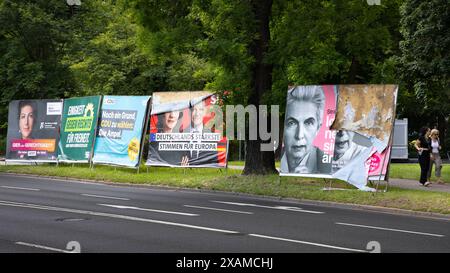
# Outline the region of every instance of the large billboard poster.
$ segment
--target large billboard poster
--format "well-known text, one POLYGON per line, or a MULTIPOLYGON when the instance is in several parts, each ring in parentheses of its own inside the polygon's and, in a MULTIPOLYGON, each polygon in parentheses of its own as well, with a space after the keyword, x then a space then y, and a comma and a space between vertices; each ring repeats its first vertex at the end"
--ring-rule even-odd
POLYGON ((124 166, 129 167, 136 167, 139 165, 144 127, 147 113, 147 107, 150 96, 104 96, 103 98, 98 125, 97 135, 94 146, 94 154, 92 160, 93 164, 107 164, 124 166))
POLYGON ((59 132, 61 120, 62 108, 62 100, 16 100, 9 103, 8 128, 6 154, 6 160, 11 161, 25 161, 48 162, 55 162, 57 159, 57 145, 59 141, 59 132))
POLYGON ((218 105, 218 99, 216 95, 210 92, 204 91, 189 91, 185 92, 154 92, 152 99, 152 109, 150 123, 149 153, 146 165, 153 166, 186 167, 202 167, 221 168, 227 166, 227 154, 228 144, 227 139, 223 135, 222 124, 223 115, 217 115, 214 107, 218 105))
POLYGON ((89 162, 91 155, 95 136, 95 132, 98 118, 101 96, 92 96, 90 97, 70 98, 64 100, 63 113, 60 134, 60 141, 58 147, 58 160, 64 162, 89 162))
POLYGON ((284 129, 283 150, 281 159, 280 174, 286 174, 303 176, 324 177, 330 177, 332 169, 335 135, 329 128, 333 122, 336 108, 336 90, 334 86, 296 86, 288 90, 284 129))
POLYGON ((362 190, 372 190, 366 187, 368 178, 380 177, 384 180, 389 162, 390 144, 388 140, 392 130, 397 90, 396 85, 343 85, 325 86, 298 86, 288 89, 287 98, 280 175, 331 178, 336 178, 346 181, 362 190))

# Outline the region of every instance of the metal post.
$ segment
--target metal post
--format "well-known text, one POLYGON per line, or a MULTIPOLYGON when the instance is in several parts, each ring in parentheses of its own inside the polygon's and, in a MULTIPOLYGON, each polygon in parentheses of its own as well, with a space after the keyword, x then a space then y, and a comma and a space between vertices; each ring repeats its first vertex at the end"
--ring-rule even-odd
POLYGON ((239 161, 241 161, 241 151, 242 153, 241 149, 242 151, 241 145, 242 147, 241 143, 241 139, 240 135, 241 137, 240 133, 241 134, 239 131, 238 143, 239 141, 239 161))
MULTIPOLYGON (((387 149, 392 146, 395 123, 396 111, 396 105, 398 93, 397 96, 394 97, 394 102, 393 119, 394 119, 392 124, 390 138, 389 136, 388 146, 385 150, 387 153, 387 149)), ((382 168, 381 168, 379 177, 377 183, 376 188, 376 192, 378 192, 379 184, 381 180, 381 176, 383 171, 386 159, 386 155, 383 160, 382 168)), ((388 184, 389 182, 387 178, 388 173, 386 169, 385 179, 387 184, 388 184)), ((392 148, 391 149, 389 153, 389 160, 388 158, 389 162, 391 157, 392 152, 392 148)), ((387 191, 387 185, 386 186, 385 191, 387 191)))

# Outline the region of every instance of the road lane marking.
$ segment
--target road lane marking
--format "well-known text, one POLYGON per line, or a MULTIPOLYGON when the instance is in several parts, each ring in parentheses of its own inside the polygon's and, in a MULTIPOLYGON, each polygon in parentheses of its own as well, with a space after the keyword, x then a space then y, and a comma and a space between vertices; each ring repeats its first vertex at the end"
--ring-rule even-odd
POLYGON ((269 236, 257 234, 249 234, 249 236, 262 238, 282 241, 295 243, 309 245, 327 248, 341 250, 355 252, 361 252, 366 253, 369 251, 364 250, 348 248, 324 244, 310 242, 297 240, 290 239, 278 237, 269 236))
POLYGON ((347 226, 360 227, 365 228, 382 230, 393 231, 398 232, 415 234, 422 235, 438 237, 445 237, 445 235, 436 234, 420 232, 397 229, 388 228, 371 226, 354 224, 346 223, 336 222, 337 225, 343 225, 347 226))
POLYGON ((55 248, 41 245, 33 244, 22 242, 17 242, 14 244, 25 246, 36 248, 47 250, 58 252, 65 253, 72 253, 72 251, 71 251, 60 249, 55 248))
POLYGON ((0 206, 7 206, 27 208, 37 209, 41 210, 54 211, 66 212, 70 213, 81 214, 119 219, 133 221, 144 222, 158 224, 180 227, 202 230, 224 233, 229 234, 236 234, 240 232, 235 231, 213 228, 201 226, 185 224, 174 222, 156 220, 145 218, 134 217, 130 216, 107 213, 98 212, 81 210, 75 209, 64 208, 45 206, 32 204, 4 201, 0 200, 0 206))
POLYGON ((30 188, 17 187, 9 186, 0 186, 1 188, 12 189, 24 190, 33 191, 40 191, 40 189, 30 188))
POLYGON ((99 195, 87 194, 81 194, 82 196, 98 198, 110 199, 119 200, 129 201, 131 199, 125 198, 116 197, 106 196, 99 195))
POLYGON ((200 216, 197 214, 186 213, 173 211, 160 210, 143 208, 136 207, 130 206, 115 205, 109 204, 96 204, 100 206, 104 206, 111 207, 121 209, 127 209, 136 210, 153 212, 162 213, 179 215, 188 216, 200 216))
POLYGON ((253 212, 242 211, 230 210, 217 208, 207 207, 198 206, 188 205, 183 205, 186 207, 202 209, 209 210, 221 211, 234 213, 249 214, 253 214, 253 212))
POLYGON ((211 202, 226 204, 232 205, 243 206, 253 207, 266 208, 273 209, 290 211, 299 212, 309 213, 316 214, 322 214, 325 212, 306 210, 302 209, 298 207, 280 206, 270 206, 260 205, 248 203, 227 202, 223 201, 219 201, 211 200, 211 202))

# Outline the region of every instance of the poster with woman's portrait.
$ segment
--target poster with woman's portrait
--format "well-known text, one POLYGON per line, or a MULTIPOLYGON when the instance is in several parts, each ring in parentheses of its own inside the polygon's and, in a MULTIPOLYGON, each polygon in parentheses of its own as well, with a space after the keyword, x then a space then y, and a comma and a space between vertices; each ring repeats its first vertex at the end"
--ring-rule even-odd
POLYGON ((54 162, 57 158, 57 144, 59 141, 59 133, 61 120, 63 100, 16 100, 9 103, 8 128, 7 138, 6 157, 6 161, 25 161, 48 162, 54 162))
POLYGON ((394 85, 313 85, 309 86, 297 86, 289 88, 287 94, 283 146, 281 161, 280 176, 296 176, 340 179, 348 182, 358 188, 364 190, 372 190, 367 187, 367 180, 373 177, 384 179, 387 174, 387 169, 389 162, 389 149, 392 144, 387 142, 392 131, 396 96, 398 87, 394 85), (379 148, 383 148, 381 152, 375 153, 379 148))
POLYGON ((332 85, 314 86, 296 86, 289 89, 287 95, 287 100, 284 129, 283 150, 281 160, 281 175, 303 176, 331 178, 335 136, 335 132, 329 129, 335 118, 337 89, 332 85))
POLYGON ((189 167, 208 167, 217 168, 226 167, 227 159, 227 149, 228 143, 226 139, 223 135, 223 131, 220 125, 222 122, 222 116, 216 114, 213 107, 218 106, 218 100, 216 95, 210 92, 204 91, 185 91, 183 92, 154 92, 152 99, 152 109, 149 128, 150 128, 149 151, 147 165, 152 166, 189 167))

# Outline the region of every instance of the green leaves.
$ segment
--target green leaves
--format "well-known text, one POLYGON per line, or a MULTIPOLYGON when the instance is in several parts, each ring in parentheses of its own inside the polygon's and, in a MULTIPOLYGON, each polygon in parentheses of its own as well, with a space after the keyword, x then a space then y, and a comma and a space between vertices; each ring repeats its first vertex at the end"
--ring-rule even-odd
MULTIPOLYGON (((401 54, 399 61, 402 69, 401 74, 402 78, 412 90, 418 102, 422 105, 416 109, 418 115, 425 116, 429 116, 431 120, 438 123, 443 135, 445 133, 445 129, 448 125, 448 118, 450 115, 450 6, 448 1, 435 0, 425 1, 409 0, 404 3, 401 8, 401 27, 400 29, 403 39, 400 44, 401 54)), ((435 124, 428 124, 432 126, 435 124)))

